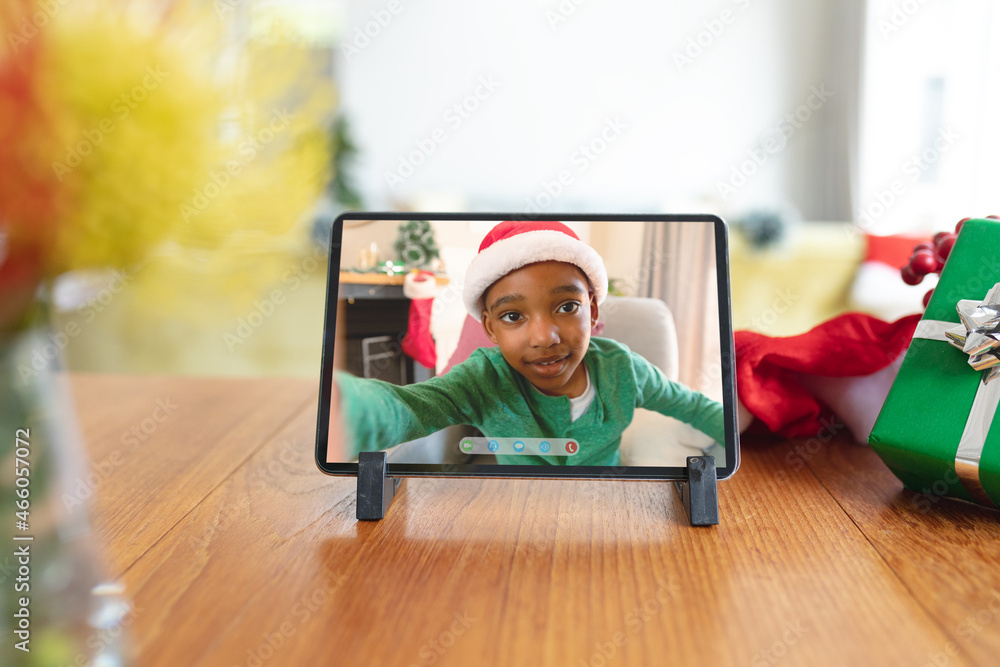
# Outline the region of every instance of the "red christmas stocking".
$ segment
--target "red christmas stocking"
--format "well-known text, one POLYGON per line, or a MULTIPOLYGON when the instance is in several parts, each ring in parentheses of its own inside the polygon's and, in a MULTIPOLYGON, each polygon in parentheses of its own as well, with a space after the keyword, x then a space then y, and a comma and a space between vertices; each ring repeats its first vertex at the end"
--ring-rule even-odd
POLYGON ((436 363, 436 350, 435 343, 430 331, 430 321, 434 294, 436 290, 436 283, 432 273, 425 271, 407 273, 403 287, 404 295, 411 299, 408 321, 408 328, 401 344, 404 353, 425 367, 433 369, 436 363))

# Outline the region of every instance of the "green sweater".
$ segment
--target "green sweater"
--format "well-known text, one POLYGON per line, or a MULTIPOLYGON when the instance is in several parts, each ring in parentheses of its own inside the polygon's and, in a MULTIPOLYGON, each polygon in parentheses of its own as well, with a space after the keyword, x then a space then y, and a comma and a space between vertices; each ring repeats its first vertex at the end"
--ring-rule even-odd
POLYGON ((723 405, 668 379, 660 370, 619 342, 608 339, 592 338, 584 360, 597 395, 584 414, 572 422, 568 397, 547 395, 535 390, 521 374, 513 370, 496 347, 477 349, 467 360, 453 367, 447 374, 411 385, 401 386, 338 372, 336 377, 340 391, 349 452, 376 451, 431 434, 452 425, 470 424, 489 437, 564 438, 577 440, 581 451, 573 456, 498 456, 498 463, 600 466, 618 465, 621 434, 631 422, 635 408, 643 407, 688 423, 724 445, 723 405))

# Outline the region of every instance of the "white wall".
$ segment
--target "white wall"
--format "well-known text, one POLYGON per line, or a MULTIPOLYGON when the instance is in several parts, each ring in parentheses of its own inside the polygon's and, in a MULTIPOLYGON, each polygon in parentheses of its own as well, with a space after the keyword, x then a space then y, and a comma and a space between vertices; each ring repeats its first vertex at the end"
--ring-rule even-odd
POLYGON ((846 170, 830 153, 845 150, 843 91, 831 88, 830 81, 840 82, 836 51, 838 7, 857 6, 860 0, 840 4, 824 0, 716 0, 704 3, 577 0, 514 0, 492 3, 460 1, 374 0, 351 3, 335 63, 342 99, 361 151, 356 177, 371 207, 432 202, 439 207, 529 210, 647 211, 716 211, 728 216, 752 206, 795 205, 810 219, 846 218, 846 170), (756 169, 748 153, 777 135, 780 121, 809 100, 811 86, 824 86, 836 93, 795 130, 784 146, 756 169), (436 143, 434 152, 393 189, 384 174, 398 169, 400 157, 415 152, 419 141, 436 143), (725 202, 718 189, 744 164, 755 171, 725 202), (451 108, 478 91, 483 98, 465 119, 455 115, 451 108), (585 158, 579 148, 592 141, 600 149, 602 130, 611 141, 593 162, 585 158), (556 181, 562 172, 563 182, 554 200, 548 198, 544 184, 556 181), (497 85, 491 93, 479 82, 492 79, 497 85), (693 57, 679 64, 678 56, 693 57))

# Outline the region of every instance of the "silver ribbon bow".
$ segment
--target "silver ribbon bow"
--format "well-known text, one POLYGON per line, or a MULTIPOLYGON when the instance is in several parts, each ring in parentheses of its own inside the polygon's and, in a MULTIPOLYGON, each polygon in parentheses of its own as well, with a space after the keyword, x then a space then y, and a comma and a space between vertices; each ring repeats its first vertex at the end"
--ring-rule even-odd
POLYGON ((986 371, 982 381, 986 384, 1000 377, 1000 282, 988 292, 984 301, 962 300, 957 303, 957 310, 962 324, 949 329, 944 333, 949 342, 970 356, 968 362, 976 371, 986 371))
POLYGON ((958 302, 957 309, 962 325, 936 320, 920 320, 913 337, 948 342, 970 355, 968 362, 974 369, 984 371, 956 452, 954 467, 961 483, 973 499, 982 504, 993 507, 997 506, 985 491, 980 480, 979 469, 985 442, 1000 403, 1000 382, 993 382, 1000 374, 1000 282, 987 293, 984 301, 962 300, 958 302))

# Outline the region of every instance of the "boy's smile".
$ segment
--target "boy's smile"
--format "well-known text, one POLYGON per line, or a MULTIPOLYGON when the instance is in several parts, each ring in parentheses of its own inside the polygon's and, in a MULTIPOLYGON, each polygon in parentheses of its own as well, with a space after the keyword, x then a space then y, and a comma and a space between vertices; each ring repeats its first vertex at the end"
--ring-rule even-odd
POLYGON ((498 345, 506 361, 533 385, 546 395, 578 397, 585 391, 587 384, 586 372, 582 362, 589 345, 591 330, 598 318, 598 309, 595 296, 583 272, 573 264, 554 261, 544 261, 522 267, 506 275, 487 289, 483 297, 482 324, 489 338, 498 345))

